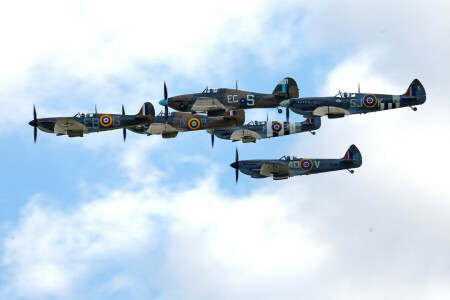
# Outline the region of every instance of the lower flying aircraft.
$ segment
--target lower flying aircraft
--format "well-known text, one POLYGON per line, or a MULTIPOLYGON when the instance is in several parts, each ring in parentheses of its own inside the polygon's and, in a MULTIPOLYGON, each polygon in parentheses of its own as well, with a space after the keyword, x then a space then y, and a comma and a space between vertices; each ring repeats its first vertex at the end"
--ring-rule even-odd
POLYGON ((228 129, 209 129, 206 131, 212 135, 212 145, 214 145, 214 136, 227 140, 232 140, 233 142, 240 141, 244 143, 252 142, 256 142, 256 140, 276 137, 294 134, 304 132, 310 132, 314 134, 313 130, 319 129, 321 125, 321 118, 315 118, 309 119, 309 118, 302 122, 283 122, 283 123, 276 121, 252 121, 248 124, 228 129))
MULTIPOLYGON (((164 99, 159 102, 161 105, 166 107, 166 113, 168 107, 181 112, 195 112, 206 113, 210 116, 219 116, 230 110, 237 110, 257 108, 273 108, 278 107, 283 100, 298 97, 298 86, 294 79, 287 77, 282 80, 275 88, 272 94, 259 93, 239 90, 236 82, 236 89, 220 88, 205 88, 203 92, 176 96, 169 98, 166 85, 164 82, 164 99)), ((279 109, 278 113, 282 113, 281 109, 279 109)), ((287 115, 290 111, 286 110, 287 115)), ((286 119, 289 121, 288 114, 286 119)))
POLYGON ((401 95, 394 95, 367 93, 343 93, 339 92, 335 97, 305 97, 288 99, 280 103, 280 105, 297 113, 309 118, 316 117, 328 116, 328 118, 338 118, 353 114, 359 114, 386 110, 404 107, 410 107, 415 111, 418 109, 414 106, 423 104, 426 99, 426 93, 424 88, 418 79, 415 79, 408 88, 406 93, 401 95))
POLYGON ((239 161, 238 152, 236 148, 236 155, 235 162, 229 165, 236 170, 236 184, 238 180, 239 171, 254 178, 262 178, 271 177, 275 180, 279 180, 286 179, 293 176, 314 174, 347 169, 351 173, 355 172, 351 168, 359 168, 362 164, 362 157, 360 152, 355 145, 351 145, 343 157, 339 159, 310 159, 284 156, 279 159, 265 160, 245 160, 239 161))
POLYGON ((70 137, 81 137, 85 134, 110 130, 123 129, 123 137, 125 142, 126 136, 126 132, 125 128, 138 125, 151 124, 155 117, 155 113, 153 105, 149 102, 145 102, 137 115, 126 115, 123 105, 122 107, 122 115, 97 113, 97 108, 95 113, 78 113, 72 117, 67 117, 37 118, 35 106, 33 112, 34 119, 28 123, 34 127, 34 142, 36 142, 38 128, 42 131, 49 133, 53 133, 58 136, 62 135, 66 135, 70 137))
POLYGON ((163 138, 173 138, 177 136, 179 132, 192 131, 210 129, 221 129, 230 128, 243 125, 245 121, 245 112, 241 110, 242 111, 228 111, 223 116, 217 117, 209 117, 204 114, 195 114, 183 112, 174 112, 166 114, 162 112, 156 117, 153 123, 130 127, 128 129, 133 132, 142 134, 153 135, 162 135, 163 138))

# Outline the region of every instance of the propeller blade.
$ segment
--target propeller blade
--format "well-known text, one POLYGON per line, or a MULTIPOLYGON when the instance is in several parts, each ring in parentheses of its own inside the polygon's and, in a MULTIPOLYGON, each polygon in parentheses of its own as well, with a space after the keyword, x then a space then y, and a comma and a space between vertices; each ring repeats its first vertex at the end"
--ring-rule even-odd
POLYGON ((214 134, 211 134, 211 140, 212 148, 214 148, 214 134))
POLYGON ((35 106, 34 104, 33 109, 33 114, 34 120, 37 120, 37 116, 35 106))
POLYGON ((288 106, 286 109, 286 118, 288 124, 289 122, 289 112, 290 110, 288 106))
POLYGON ((122 106, 122 115, 125 115, 125 111, 123 103, 122 106))
POLYGON ((123 128, 123 138, 125 144, 126 138, 126 128, 123 128))
POLYGON ((34 143, 36 143, 37 137, 37 128, 35 125, 34 130, 34 143))
POLYGON ((239 160, 238 151, 236 147, 235 163, 236 161, 236 164, 239 160))
POLYGON ((168 94, 166 84, 164 80, 164 99, 168 99, 168 94))
POLYGON ((239 175, 239 171, 237 168, 235 171, 236 181, 236 185, 238 182, 239 175))

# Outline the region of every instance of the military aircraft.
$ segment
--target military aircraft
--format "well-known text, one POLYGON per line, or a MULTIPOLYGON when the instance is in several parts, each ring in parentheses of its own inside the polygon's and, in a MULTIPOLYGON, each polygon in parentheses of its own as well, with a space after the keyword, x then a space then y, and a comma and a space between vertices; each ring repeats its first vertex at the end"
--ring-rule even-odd
MULTIPOLYGON (((159 102, 161 105, 166 107, 166 113, 168 107, 181 112, 206 113, 211 117, 223 115, 225 111, 258 108, 272 108, 279 107, 280 102, 286 99, 298 97, 298 89, 297 84, 294 79, 287 77, 282 80, 275 88, 272 94, 257 93, 239 90, 236 82, 236 89, 220 88, 210 88, 206 87, 203 92, 199 93, 181 95, 168 98, 166 83, 164 83, 164 99, 159 102)), ((281 108, 277 112, 282 113, 281 108)), ((286 110, 286 114, 290 111, 286 110)), ((287 120, 290 117, 287 115, 287 120)))
POLYGON ((78 113, 72 117, 62 117, 42 118, 38 119, 36 113, 36 109, 34 106, 33 113, 34 119, 28 123, 34 127, 34 142, 36 143, 38 127, 42 131, 49 133, 54 133, 58 136, 63 135, 67 135, 70 137, 81 137, 85 134, 96 132, 118 129, 123 128, 123 134, 124 142, 126 139, 126 132, 125 128, 132 126, 147 124, 152 123, 155 117, 155 113, 153 105, 149 102, 145 102, 137 115, 126 115, 122 104, 122 115, 114 114, 98 114, 96 108, 94 113, 90 113, 86 114, 82 113, 78 113))
POLYGON ((368 93, 343 93, 339 92, 335 97, 310 97, 294 98, 282 101, 280 105, 296 113, 308 118, 317 117, 321 117, 326 115, 330 118, 338 118, 353 114, 359 114, 386 110, 404 107, 411 107, 415 112, 417 108, 412 106, 424 104, 426 97, 425 89, 418 79, 415 79, 408 88, 406 93, 402 95, 392 95, 368 93))
POLYGON ((245 112, 241 110, 242 111, 227 111, 223 116, 217 117, 209 117, 204 114, 194 114, 187 112, 177 112, 165 113, 161 112, 155 119, 153 123, 149 124, 145 124, 126 128, 131 131, 137 133, 151 135, 162 135, 163 138, 173 138, 177 136, 179 132, 192 131, 210 129, 221 129, 230 128, 243 125, 245 121, 245 112))
POLYGON ((310 119, 308 118, 302 122, 283 122, 283 123, 276 121, 252 121, 248 124, 228 129, 209 129, 206 131, 212 135, 212 146, 214 146, 214 135, 221 139, 232 140, 233 142, 240 141, 244 143, 253 142, 260 139, 270 138, 304 132, 316 133, 312 131, 319 129, 321 125, 321 118, 314 118, 310 119))
POLYGON ((239 161, 238 152, 236 148, 236 155, 235 162, 229 165, 236 170, 236 184, 238 181, 239 170, 244 174, 249 175, 253 178, 262 178, 271 177, 275 180, 280 180, 299 175, 307 175, 346 169, 351 173, 355 172, 349 169, 361 167, 362 163, 362 156, 358 149, 355 145, 351 145, 343 157, 339 159, 309 159, 286 156, 284 156, 277 160, 245 160, 239 161))

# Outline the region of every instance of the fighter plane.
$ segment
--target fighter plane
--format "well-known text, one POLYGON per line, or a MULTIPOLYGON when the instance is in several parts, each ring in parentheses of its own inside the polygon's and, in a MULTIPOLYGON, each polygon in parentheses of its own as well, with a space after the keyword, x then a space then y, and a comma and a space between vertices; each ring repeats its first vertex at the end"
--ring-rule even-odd
POLYGON ((148 124, 152 123, 155 117, 155 113, 153 105, 149 102, 145 102, 137 115, 126 115, 124 107, 122 104, 122 115, 114 114, 98 114, 96 108, 94 113, 78 113, 72 117, 67 117, 37 118, 36 109, 34 106, 33 113, 34 119, 28 123, 34 127, 34 142, 36 143, 38 127, 42 131, 49 133, 53 133, 58 136, 62 135, 66 135, 70 137, 81 137, 85 134, 123 128, 123 139, 126 140, 126 132, 125 128, 132 126, 148 124))
MULTIPOLYGON (((210 116, 216 116, 223 115, 225 111, 256 108, 272 108, 279 107, 280 102, 286 99, 298 97, 298 89, 297 84, 294 79, 287 77, 282 80, 275 88, 272 94, 267 94, 251 92, 239 90, 236 82, 236 89, 220 88, 210 88, 206 87, 203 92, 199 93, 181 95, 168 98, 166 85, 164 82, 164 99, 159 102, 161 105, 166 107, 166 113, 168 107, 181 112, 206 113, 210 116)), ((281 108, 277 112, 282 113, 281 108)), ((287 109, 286 113, 289 113, 287 109)))
POLYGON ((137 133, 151 135, 162 135, 163 138, 173 138, 177 136, 179 132, 192 131, 210 129, 221 129, 230 128, 243 125, 245 121, 245 111, 227 111, 223 116, 217 117, 209 117, 204 114, 193 114, 189 112, 172 112, 167 114, 162 112, 156 117, 153 123, 140 125, 127 128, 131 131, 137 133))
POLYGON ((362 163, 362 156, 358 149, 355 145, 351 145, 343 157, 339 159, 310 159, 284 156, 279 159, 267 160, 245 160, 239 161, 238 152, 236 148, 236 155, 235 162, 229 165, 236 170, 236 184, 238 180, 239 171, 254 178, 262 178, 271 177, 275 180, 280 180, 299 175, 307 175, 346 169, 351 173, 355 172, 349 169, 361 167, 362 163))
POLYGON ((424 88, 418 79, 415 79, 408 88, 406 93, 402 95, 392 95, 368 93, 342 93, 340 92, 333 97, 310 97, 294 98, 282 101, 280 105, 297 113, 309 118, 316 117, 321 117, 326 115, 330 118, 338 118, 353 114, 359 114, 386 110, 404 107, 410 107, 415 111, 418 109, 414 106, 423 104, 426 99, 426 93, 424 88))
POLYGON ((255 142, 260 139, 270 138, 304 132, 316 133, 312 131, 319 129, 321 125, 321 118, 308 118, 302 122, 283 122, 283 123, 276 121, 252 121, 248 124, 228 129, 209 129, 206 131, 212 135, 212 146, 214 146, 214 135, 221 139, 232 140, 233 142, 240 141, 244 143, 255 142))

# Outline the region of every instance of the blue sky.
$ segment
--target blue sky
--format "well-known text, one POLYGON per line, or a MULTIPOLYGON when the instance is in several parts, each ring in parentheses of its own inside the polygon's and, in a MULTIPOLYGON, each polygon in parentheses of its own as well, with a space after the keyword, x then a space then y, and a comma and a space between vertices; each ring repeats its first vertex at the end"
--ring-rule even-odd
MULTIPOLYGON (((446 117, 450 107, 445 96, 450 67, 450 26, 446 13, 450 8, 446 0, 424 5, 418 1, 317 2, 283 1, 169 2, 154 4, 137 1, 115 4, 99 1, 70 1, 63 5, 53 1, 13 3, 0 12, 0 28, 6 46, 0 50, 0 97, 2 105, 0 150, 3 173, 0 183, 1 258, 0 296, 6 299, 249 299, 298 299, 300 295, 312 299, 375 299, 384 298, 444 299, 450 291, 449 193, 446 184, 449 122, 446 117), (39 132, 36 146, 32 140, 32 106, 36 104, 38 117, 74 115, 77 111, 90 112, 97 104, 99 112, 118 113, 124 103, 127 113, 137 112, 144 101, 151 101, 159 112, 165 79, 170 96, 200 91, 205 87, 233 87, 236 79, 241 89, 269 93, 286 75, 296 79, 302 96, 331 95, 340 90, 356 91, 359 82, 363 91, 402 94, 415 77, 421 80, 427 92, 427 102, 415 112, 405 109, 324 121, 316 135, 302 134, 248 144, 232 143, 217 139, 213 150, 206 132, 189 132, 168 140, 129 133, 124 145, 120 130, 71 139, 39 132), (362 151, 363 165, 352 174, 340 172, 292 178, 284 181, 254 180, 241 174, 238 186, 234 182, 234 170, 230 168, 236 146, 242 159, 280 157, 284 155, 331 158, 341 157, 352 143, 362 151)), ((274 109, 249 111, 246 119, 284 119, 274 109)), ((291 113, 291 120, 301 121, 301 117, 291 113)))

